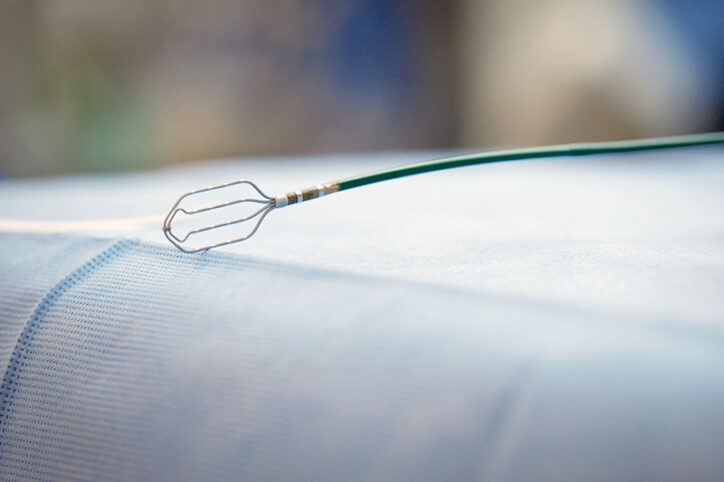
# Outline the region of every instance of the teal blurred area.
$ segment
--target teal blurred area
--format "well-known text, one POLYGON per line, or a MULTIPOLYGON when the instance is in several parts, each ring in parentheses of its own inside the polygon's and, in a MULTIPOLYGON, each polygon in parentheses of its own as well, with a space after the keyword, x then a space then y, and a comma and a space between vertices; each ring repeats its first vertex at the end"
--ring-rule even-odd
POLYGON ((9 178, 63 173, 146 169, 173 163, 219 157, 536 144, 663 135, 720 129, 724 118, 723 17, 717 2, 673 2, 577 1, 407 0, 317 0, 180 2, 176 0, 131 0, 123 3, 88 0, 45 1, 6 1, 0 3, 0 172, 9 178))

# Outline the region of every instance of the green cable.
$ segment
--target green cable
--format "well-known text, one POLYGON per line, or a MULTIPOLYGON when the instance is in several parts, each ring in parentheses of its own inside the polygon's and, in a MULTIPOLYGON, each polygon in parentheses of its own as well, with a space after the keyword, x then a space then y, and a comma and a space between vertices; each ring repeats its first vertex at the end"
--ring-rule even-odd
POLYGON ((350 189, 374 183, 412 175, 459 167, 500 162, 552 157, 565 157, 628 152, 724 143, 724 132, 710 133, 636 140, 589 143, 582 143, 529 148, 502 150, 456 156, 386 169, 337 181, 339 191, 350 189))
POLYGON ((565 157, 617 153, 724 143, 724 132, 627 141, 588 143, 493 151, 457 156, 397 167, 318 185, 276 196, 267 196, 255 183, 244 179, 187 192, 178 198, 164 220, 163 231, 168 240, 184 252, 197 252, 242 241, 252 236, 258 229, 260 224, 270 212, 276 209, 314 199, 340 191, 388 180, 429 172, 459 167, 508 161, 555 157, 565 157), (246 216, 188 230, 181 232, 174 232, 171 225, 174 219, 180 212, 189 216, 242 203, 254 203, 256 210, 246 216), (247 184, 259 196, 250 198, 235 198, 218 204, 192 209, 181 207, 180 203, 190 196, 216 190, 242 185, 247 184), (246 222, 250 222, 248 231, 243 231, 235 238, 215 241, 201 246, 189 246, 186 241, 196 234, 246 222))

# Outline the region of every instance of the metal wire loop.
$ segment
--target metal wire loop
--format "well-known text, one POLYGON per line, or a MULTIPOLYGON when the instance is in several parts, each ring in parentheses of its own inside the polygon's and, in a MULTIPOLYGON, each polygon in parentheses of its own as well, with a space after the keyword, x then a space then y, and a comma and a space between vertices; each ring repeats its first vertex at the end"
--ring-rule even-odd
POLYGON ((163 222, 163 232, 166 238, 179 249, 188 253, 198 252, 246 240, 255 234, 261 223, 270 212, 276 208, 275 199, 265 194, 254 182, 247 180, 239 180, 199 189, 185 193, 178 198, 169 211, 163 222), (189 230, 183 235, 176 235, 172 229, 172 223, 179 212, 191 216, 240 204, 243 203, 254 203, 262 205, 255 211, 249 215, 234 219, 189 230), (182 201, 190 196, 235 186, 245 184, 253 188, 261 198, 242 198, 194 209, 188 209, 179 207, 182 201), (253 220, 257 218, 250 232, 246 235, 214 243, 192 247, 185 244, 194 235, 253 220))

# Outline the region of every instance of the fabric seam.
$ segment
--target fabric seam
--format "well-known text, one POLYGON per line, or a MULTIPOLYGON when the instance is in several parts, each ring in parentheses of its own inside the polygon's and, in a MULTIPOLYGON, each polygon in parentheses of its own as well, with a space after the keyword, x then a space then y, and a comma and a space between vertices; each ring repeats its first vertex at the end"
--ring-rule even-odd
POLYGON ((37 305, 25 325, 14 348, 0 386, 0 459, 4 451, 4 437, 7 424, 13 412, 14 399, 21 380, 21 369, 31 352, 31 347, 34 337, 46 314, 55 303, 69 289, 76 285, 111 260, 138 243, 137 242, 123 239, 108 247, 85 262, 63 278, 49 290, 37 305))

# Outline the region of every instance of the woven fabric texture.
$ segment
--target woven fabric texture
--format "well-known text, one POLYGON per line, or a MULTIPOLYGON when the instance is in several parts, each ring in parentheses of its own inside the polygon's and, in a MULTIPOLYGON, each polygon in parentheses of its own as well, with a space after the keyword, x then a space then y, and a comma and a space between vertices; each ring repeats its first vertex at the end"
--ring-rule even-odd
MULTIPOLYGON (((29 292, 24 305, 2 311, 11 325, 22 328, 3 379, 0 427, 0 475, 3 479, 234 480, 411 480, 568 479, 611 480, 635 476, 645 479, 715 479, 721 475, 724 440, 724 340, 719 330, 697 326, 660 325, 594 316, 556 306, 523 304, 464 290, 262 262, 227 253, 188 254, 127 239, 112 244, 67 236, 0 235, 2 266, 11 264, 12 245, 46 246, 25 252, 24 266, 46 265, 48 252, 65 253, 78 264, 62 277, 49 269, 44 275, 0 278, 0 292, 29 292), (30 316, 26 316, 31 294, 38 298, 30 316)), ((3 345, 15 336, 3 329, 3 345)))
POLYGON ((399 153, 325 158, 230 160, 149 172, 0 182, 0 219, 64 221, 158 216, 158 225, 132 231, 123 222, 116 231, 34 235, 0 224, 0 480, 724 480, 724 189, 724 148, 711 147, 570 160, 561 158, 452 170, 352 190, 273 212, 252 240, 207 253, 187 256, 168 245, 160 230, 161 219, 176 197, 185 191, 245 177, 274 194, 387 166, 436 157, 439 153, 399 153))

